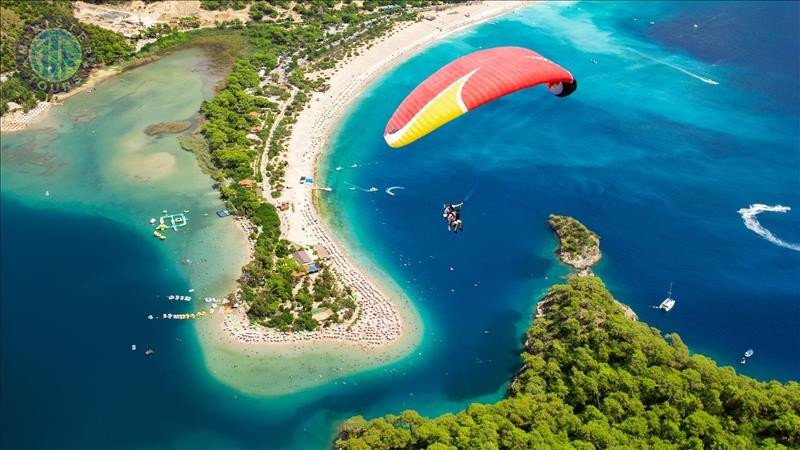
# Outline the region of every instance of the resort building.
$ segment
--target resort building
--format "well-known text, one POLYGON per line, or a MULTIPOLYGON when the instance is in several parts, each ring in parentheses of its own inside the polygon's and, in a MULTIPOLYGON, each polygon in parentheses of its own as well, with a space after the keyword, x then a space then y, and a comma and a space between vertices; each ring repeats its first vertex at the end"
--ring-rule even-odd
POLYGON ((313 262, 313 260, 309 254, 305 251, 301 250, 292 254, 292 256, 296 262, 307 269, 313 262))
POLYGON ((301 250, 291 254, 297 263, 303 267, 304 271, 301 275, 311 274, 319 272, 320 268, 306 251, 301 250))

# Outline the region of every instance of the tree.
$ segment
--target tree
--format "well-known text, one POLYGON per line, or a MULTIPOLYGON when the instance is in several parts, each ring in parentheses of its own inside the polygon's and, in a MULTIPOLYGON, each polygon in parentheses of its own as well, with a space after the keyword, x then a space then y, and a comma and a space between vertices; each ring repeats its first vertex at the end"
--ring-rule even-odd
POLYGON ((119 34, 92 24, 81 24, 82 27, 90 37, 92 51, 97 62, 104 65, 115 63, 127 57, 133 53, 133 48, 125 37, 119 34))
POLYGON ((541 315, 529 329, 522 367, 511 383, 508 398, 491 405, 472 405, 465 411, 432 419, 423 418, 414 412, 367 421, 357 418, 343 424, 336 445, 342 448, 358 448, 362 442, 376 449, 446 448, 650 448, 714 448, 797 447, 800 443, 800 383, 764 383, 739 375, 729 368, 720 368, 702 355, 691 355, 677 335, 661 336, 658 331, 626 317, 624 310, 597 277, 571 277, 566 285, 554 285, 540 302, 541 315))

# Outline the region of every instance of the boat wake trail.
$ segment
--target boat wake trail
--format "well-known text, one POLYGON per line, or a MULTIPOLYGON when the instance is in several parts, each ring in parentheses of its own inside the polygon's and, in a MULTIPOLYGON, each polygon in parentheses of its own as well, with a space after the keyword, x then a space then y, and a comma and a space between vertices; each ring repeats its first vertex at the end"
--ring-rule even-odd
POLYGON ((635 53, 643 58, 668 67, 681 72, 689 76, 699 80, 705 83, 713 85, 719 85, 719 82, 692 72, 684 68, 668 62, 649 56, 638 51, 633 49, 628 49, 632 52, 635 53))
POLYGON ((743 208, 738 211, 742 218, 746 227, 769 241, 779 246, 787 248, 796 251, 800 251, 800 245, 787 242, 779 238, 760 224, 757 217, 761 212, 776 212, 785 213, 791 210, 790 207, 779 205, 771 206, 763 204, 752 204, 747 208, 743 208))
POLYGON ((402 186, 393 186, 388 188, 385 191, 387 195, 393 196, 395 195, 394 190, 398 190, 398 189, 402 190, 406 188, 402 186))
POLYGON ((349 186, 350 186, 350 190, 360 190, 364 192, 376 192, 378 189, 374 186, 368 189, 363 188, 359 186, 346 182, 343 183, 349 186))

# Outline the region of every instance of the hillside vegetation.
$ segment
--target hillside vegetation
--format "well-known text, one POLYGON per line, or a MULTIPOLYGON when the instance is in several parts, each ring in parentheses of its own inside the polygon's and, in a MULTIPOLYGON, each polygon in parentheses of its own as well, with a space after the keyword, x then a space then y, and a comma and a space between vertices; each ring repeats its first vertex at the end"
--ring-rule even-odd
POLYGON ((494 404, 473 404, 464 411, 431 419, 423 417, 413 410, 368 421, 359 415, 341 424, 336 449, 464 449, 605 448, 704 449, 796 448, 800 445, 800 383, 760 382, 738 374, 730 367, 720 367, 703 355, 691 355, 677 334, 662 336, 658 330, 626 317, 625 307, 615 300, 598 277, 573 275, 566 284, 553 286, 540 303, 541 316, 536 319, 528 332, 520 370, 511 382, 506 399, 494 404))
POLYGON ((572 217, 555 215, 551 214, 548 221, 549 225, 559 238, 559 247, 560 259, 567 264, 572 265, 576 262, 584 260, 591 260, 596 257, 599 261, 599 239, 597 235, 588 229, 580 222, 572 217))
MULTIPOLYGON (((15 56, 16 45, 27 27, 44 19, 61 19, 71 22, 76 22, 73 17, 72 4, 67 0, 3 0, 0 4, 0 73, 9 75, 7 80, 0 84, 0 116, 9 111, 8 102, 18 103, 26 110, 35 107, 38 102, 50 98, 50 93, 29 85, 21 79, 15 56)), ((130 56, 134 51, 128 40, 119 34, 88 24, 82 24, 81 28, 87 33, 96 65, 112 64, 130 56)))

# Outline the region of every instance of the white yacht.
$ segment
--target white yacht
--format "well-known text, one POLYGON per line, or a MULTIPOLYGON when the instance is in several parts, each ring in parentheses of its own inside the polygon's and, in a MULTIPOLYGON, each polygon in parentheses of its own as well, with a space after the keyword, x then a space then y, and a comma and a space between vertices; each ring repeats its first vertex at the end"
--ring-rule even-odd
POLYGON ((658 307, 658 308, 668 312, 669 311, 673 308, 676 302, 676 300, 671 297, 672 292, 672 284, 671 282, 667 298, 662 301, 658 307))

